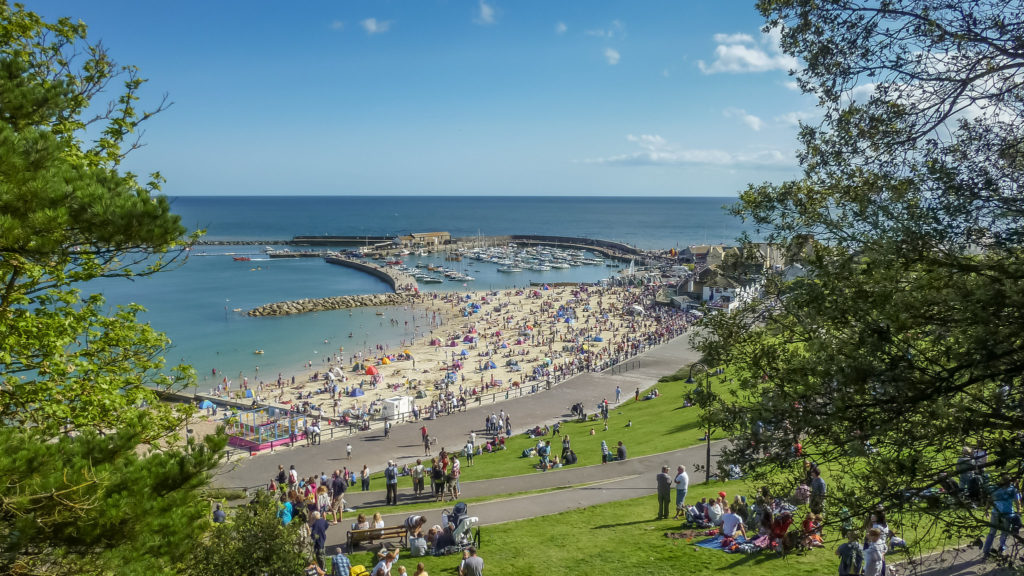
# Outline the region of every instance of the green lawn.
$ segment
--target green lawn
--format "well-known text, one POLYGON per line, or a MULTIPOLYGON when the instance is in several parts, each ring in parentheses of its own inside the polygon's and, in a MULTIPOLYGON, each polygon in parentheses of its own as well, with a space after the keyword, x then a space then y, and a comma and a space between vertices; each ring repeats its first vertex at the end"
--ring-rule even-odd
MULTIPOLYGON (((752 555, 732 554, 695 547, 692 541, 666 538, 665 532, 679 532, 680 522, 673 520, 654 520, 657 498, 653 495, 532 519, 481 528, 482 541, 479 554, 485 561, 487 574, 547 575, 552 574, 585 574, 589 576, 617 576, 623 574, 634 574, 674 576, 710 572, 745 574, 771 574, 775 576, 817 576, 836 573, 837 565, 833 546, 783 558, 771 553, 760 553, 752 555)), ((406 566, 410 575, 421 560, 430 574, 456 574, 459 556, 415 558, 404 556, 397 563, 406 566)), ((740 481, 692 486, 688 499, 711 496, 719 490, 753 492, 740 481)), ((354 564, 363 564, 372 569, 373 552, 357 552, 350 557, 354 564)))
MULTIPOLYGON (((617 406, 611 406, 609 413, 608 430, 604 432, 602 420, 583 422, 567 421, 562 423, 560 435, 556 437, 546 436, 552 442, 552 455, 561 454, 561 436, 568 434, 579 461, 577 465, 592 465, 600 462, 602 439, 613 452, 619 440, 623 441, 630 457, 660 453, 702 443, 703 430, 698 428, 699 407, 683 408, 683 398, 694 386, 681 381, 655 383, 661 395, 657 399, 634 401, 631 394, 623 394, 630 399, 617 406), (632 426, 626 427, 631 420, 632 426)), ((462 481, 480 480, 536 473, 537 458, 521 458, 522 450, 535 445, 538 439, 528 438, 520 427, 506 443, 507 450, 476 456, 474 466, 469 466, 462 456, 462 481)), ((723 392, 731 388, 723 376, 710 378, 716 392, 723 392)), ((411 478, 405 477, 399 479, 399 491, 412 490, 411 478)), ((383 489, 383 474, 372 476, 371 488, 383 489)), ((454 446, 445 446, 450 450, 462 451, 464 443, 454 446)), ((477 443, 482 445, 486 438, 478 432, 477 443)), ((596 405, 585 407, 590 414, 596 411, 596 405)), ((510 406, 514 416, 514 402, 510 406)), ((408 462, 400 461, 399 466, 408 462)), ((424 462, 429 465, 429 457, 424 462)))

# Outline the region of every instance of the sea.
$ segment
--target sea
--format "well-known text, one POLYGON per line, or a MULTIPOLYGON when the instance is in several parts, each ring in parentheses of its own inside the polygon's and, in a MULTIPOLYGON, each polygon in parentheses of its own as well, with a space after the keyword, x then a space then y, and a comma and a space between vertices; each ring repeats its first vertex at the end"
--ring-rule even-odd
MULTIPOLYGON (((377 278, 314 258, 268 259, 264 248, 297 235, 393 236, 421 232, 447 231, 454 237, 537 234, 584 237, 618 241, 644 249, 667 249, 707 243, 733 243, 746 229, 742 222, 726 213, 725 206, 737 201, 733 198, 591 197, 317 196, 183 196, 170 198, 172 208, 189 230, 203 230, 207 241, 260 241, 258 245, 198 246, 170 269, 150 277, 95 281, 82 291, 103 293, 111 313, 122 304, 137 303, 147 309, 139 318, 167 336, 172 342, 164 357, 168 365, 189 364, 198 371, 195 391, 207 392, 224 378, 271 381, 303 372, 308 364, 321 368, 330 356, 369 350, 380 344, 395 348, 424 336, 429 321, 408 307, 341 310, 283 317, 248 317, 246 310, 270 302, 390 291, 390 287, 377 278), (242 255, 249 261, 233 260, 242 255)), ((420 260, 454 267, 474 277, 476 281, 420 285, 423 291, 494 290, 527 285, 531 282, 593 282, 614 275, 616 268, 593 266, 499 274, 496 265, 474 261, 444 262, 441 255, 405 258, 408 265, 420 260)))

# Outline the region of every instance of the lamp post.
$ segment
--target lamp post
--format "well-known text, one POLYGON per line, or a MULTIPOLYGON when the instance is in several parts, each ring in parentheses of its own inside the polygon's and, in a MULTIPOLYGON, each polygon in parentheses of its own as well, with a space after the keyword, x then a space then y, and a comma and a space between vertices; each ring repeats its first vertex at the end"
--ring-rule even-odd
MULTIPOLYGON (((691 364, 688 377, 685 383, 694 384, 693 375, 694 368, 698 368, 703 371, 706 379, 705 398, 704 409, 710 404, 711 396, 710 372, 705 364, 698 362, 691 364)), ((711 424, 709 419, 707 426, 706 433, 706 456, 705 479, 705 483, 710 482, 711 450, 711 424)))

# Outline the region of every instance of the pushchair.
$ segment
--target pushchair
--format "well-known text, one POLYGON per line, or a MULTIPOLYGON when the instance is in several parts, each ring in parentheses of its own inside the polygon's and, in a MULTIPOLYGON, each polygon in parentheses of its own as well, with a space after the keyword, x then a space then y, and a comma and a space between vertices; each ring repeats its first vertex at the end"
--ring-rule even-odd
POLYGON ((442 521, 444 528, 442 535, 435 541, 434 554, 439 556, 452 554, 460 552, 472 545, 473 546, 480 547, 480 530, 478 526, 479 518, 474 516, 468 516, 468 506, 463 502, 458 502, 451 511, 442 510, 442 521))

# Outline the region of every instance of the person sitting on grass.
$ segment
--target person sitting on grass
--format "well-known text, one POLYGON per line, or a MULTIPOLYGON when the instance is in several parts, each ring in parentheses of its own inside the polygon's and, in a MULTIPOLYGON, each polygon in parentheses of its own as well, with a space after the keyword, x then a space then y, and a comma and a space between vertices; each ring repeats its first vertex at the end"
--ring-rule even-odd
POLYGON ((824 547, 821 532, 820 518, 808 511, 801 525, 802 537, 802 545, 807 548, 811 548, 824 547))
POLYGON ((742 518, 737 514, 732 512, 730 508, 726 507, 721 519, 721 532, 725 537, 735 538, 736 531, 738 530, 745 540, 747 536, 745 526, 742 518))

